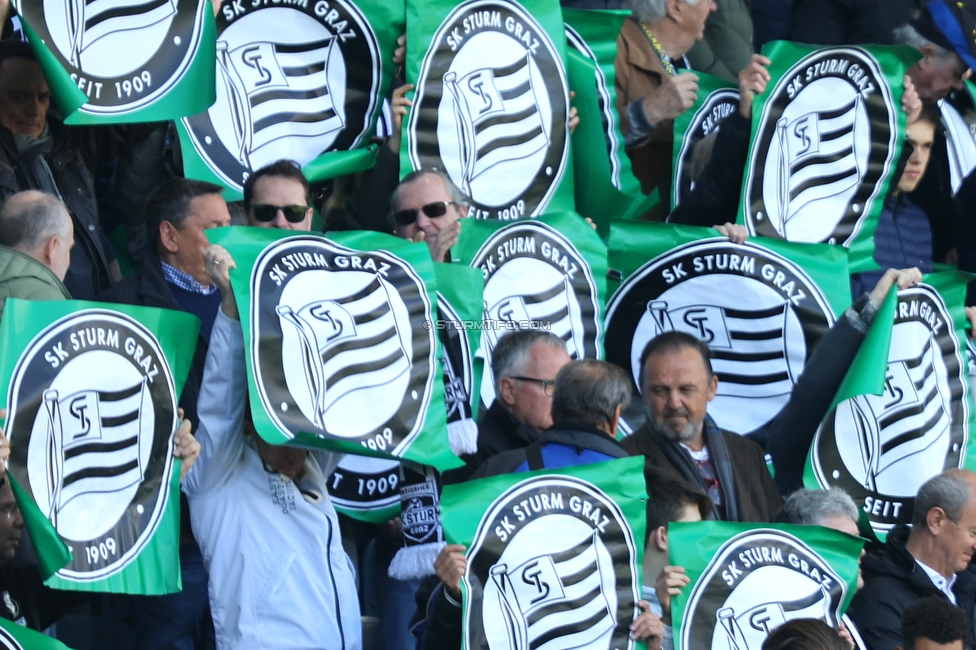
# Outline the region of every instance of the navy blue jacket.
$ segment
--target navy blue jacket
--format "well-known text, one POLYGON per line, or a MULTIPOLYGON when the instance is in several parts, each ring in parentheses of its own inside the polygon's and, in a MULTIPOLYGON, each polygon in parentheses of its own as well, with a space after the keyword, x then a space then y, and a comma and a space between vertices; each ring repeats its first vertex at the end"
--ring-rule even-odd
POLYGON ((917 266, 924 275, 933 271, 933 260, 932 229, 927 213, 903 194, 890 197, 879 217, 874 237, 875 250, 874 258, 882 270, 865 272, 852 276, 852 295, 859 296, 873 289, 887 268, 903 269, 917 266))

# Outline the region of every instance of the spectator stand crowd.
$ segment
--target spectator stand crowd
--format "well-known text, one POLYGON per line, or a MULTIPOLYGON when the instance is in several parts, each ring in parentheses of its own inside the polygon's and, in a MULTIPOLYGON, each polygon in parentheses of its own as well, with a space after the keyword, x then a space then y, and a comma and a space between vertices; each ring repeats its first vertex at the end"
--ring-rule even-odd
MULTIPOLYGON (((471 202, 444 171, 426 168, 400 177, 401 130, 413 104, 401 77, 390 94, 375 167, 367 171, 310 185, 297 162, 282 159, 249 174, 241 202, 226 202, 221 185, 184 177, 170 124, 133 124, 109 128, 67 127, 52 108, 50 87, 8 1, 0 0, 0 17, 6 19, 0 51, 0 314, 7 297, 35 300, 79 299, 180 310, 199 317, 201 328, 185 388, 176 454, 184 459, 180 556, 183 591, 166 596, 99 596, 54 590, 43 586, 8 479, 0 479, 0 617, 58 637, 75 648, 203 649, 210 648, 460 648, 461 580, 466 568, 465 546, 445 545, 425 580, 396 581, 385 575, 402 523, 366 524, 337 514, 328 494, 328 480, 340 454, 269 444, 255 431, 248 405, 244 335, 229 273, 237 264, 229 252, 208 242, 206 230, 231 225, 298 231, 371 230, 426 244, 433 262, 450 262, 471 202)), ((571 359, 563 339, 540 330, 512 331, 490 353, 496 401, 479 413, 477 451, 463 456, 464 466, 440 476, 445 485, 540 469, 557 469, 642 455, 648 492, 642 598, 630 634, 653 648, 675 648, 671 601, 690 586, 686 570, 669 562, 669 523, 707 520, 823 526, 858 536, 861 509, 843 490, 803 491, 802 472, 811 440, 889 291, 911 287, 944 263, 976 272, 976 202, 970 198, 972 175, 953 193, 939 102, 962 89, 976 64, 976 1, 904 0, 564 0, 563 7, 630 11, 616 42, 616 105, 629 158, 643 192, 671 196, 673 121, 697 101, 699 72, 739 82, 739 109, 724 122, 692 199, 668 216, 665 201, 645 219, 711 227, 740 244, 748 234, 736 221, 756 96, 766 91, 771 61, 757 51, 764 42, 781 39, 820 45, 905 44, 920 55, 907 72, 902 106, 907 122, 904 151, 874 236, 877 271, 851 277, 854 302, 825 335, 779 415, 749 437, 721 429, 707 412, 719 386, 706 343, 675 331, 655 337, 639 355, 639 395, 632 395, 630 372, 596 359, 571 359), (629 408, 642 413, 643 425, 619 441, 621 416, 629 408)), ((793 621, 771 632, 762 648, 972 648, 976 631, 976 472, 952 469, 933 476, 919 488, 910 525, 893 529, 883 544, 873 540, 862 560, 859 590, 838 630, 816 621, 793 621)), ((0 460, 10 456, 8 439, 0 437, 0 460)), ((402 65, 406 46, 402 38, 394 60, 402 65)))

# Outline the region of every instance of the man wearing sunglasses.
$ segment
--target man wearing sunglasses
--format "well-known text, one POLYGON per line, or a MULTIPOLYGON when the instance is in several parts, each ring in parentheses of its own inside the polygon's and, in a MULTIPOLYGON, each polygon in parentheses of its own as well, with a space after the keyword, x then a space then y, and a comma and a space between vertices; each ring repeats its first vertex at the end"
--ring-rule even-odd
POLYGON ((309 183, 296 162, 289 160, 280 160, 256 171, 248 177, 243 189, 243 199, 248 225, 258 227, 303 231, 311 231, 312 209, 309 205, 309 183))
POLYGON ((415 242, 426 241, 432 258, 435 262, 449 261, 448 250, 457 243, 460 230, 460 219, 466 216, 468 210, 467 199, 458 187, 442 171, 420 170, 408 174, 395 189, 391 197, 391 207, 396 235, 415 242))

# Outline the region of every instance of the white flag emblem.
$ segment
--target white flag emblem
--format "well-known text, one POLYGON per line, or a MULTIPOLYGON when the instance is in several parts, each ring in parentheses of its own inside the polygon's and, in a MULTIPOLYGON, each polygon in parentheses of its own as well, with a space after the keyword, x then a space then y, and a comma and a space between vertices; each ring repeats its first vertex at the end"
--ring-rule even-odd
POLYGON ((471 181, 498 163, 526 158, 549 145, 549 138, 544 127, 531 77, 529 60, 527 56, 504 68, 481 68, 459 78, 455 72, 447 72, 443 77, 444 86, 454 99, 460 132, 461 147, 462 191, 471 196, 471 181))
MULTIPOLYGON (((937 348, 930 337, 916 358, 889 362, 884 393, 880 396, 868 395, 859 396, 845 403, 851 414, 863 464, 860 477, 866 490, 878 491, 878 478, 902 461, 923 453, 932 446, 948 438, 951 420, 940 392, 935 357, 937 348)), ((887 481, 899 481, 897 469, 887 481)))
POLYGON ((231 116, 237 138, 238 154, 241 164, 256 169, 271 161, 251 161, 251 155, 282 137, 293 136, 313 138, 341 130, 344 126, 342 117, 336 112, 329 86, 329 62, 336 45, 336 37, 329 37, 318 41, 292 44, 261 42, 251 43, 230 49, 226 42, 218 41, 218 67, 231 99, 231 116))
POLYGON ((59 512, 74 498, 91 494, 119 492, 140 482, 145 469, 140 462, 139 439, 143 409, 151 409, 151 400, 144 380, 126 389, 117 391, 84 390, 63 397, 55 390, 44 391, 42 408, 38 412, 39 424, 48 430, 47 469, 47 486, 51 497, 49 517, 57 528, 59 512))
MULTIPOLYGON (((276 310, 281 321, 282 337, 296 337, 300 343, 302 367, 304 371, 306 396, 300 401, 311 404, 311 419, 315 426, 324 431, 328 431, 328 412, 346 396, 358 390, 384 387, 402 376, 410 370, 410 359, 405 349, 390 302, 390 295, 396 291, 378 276, 360 291, 340 299, 318 301, 296 308, 286 305, 277 305, 276 310)), ((294 392, 297 387, 288 387, 294 392)))
POLYGON ((91 45, 103 37, 118 32, 145 28, 174 16, 177 10, 176 0, 69 0, 66 7, 68 29, 71 46, 70 62, 76 67, 80 66, 80 55, 91 45))
POLYGON ((493 566, 490 573, 499 598, 503 620, 501 625, 486 625, 489 646, 507 647, 513 650, 555 650, 585 647, 605 634, 616 624, 604 593, 602 572, 614 570, 602 566, 597 547, 599 540, 595 531, 593 535, 578 545, 563 552, 535 557, 512 569, 503 564, 493 566))
POLYGON ((789 222, 807 203, 841 194, 858 185, 865 171, 859 167, 858 158, 855 154, 855 132, 861 100, 859 94, 854 100, 836 109, 812 112, 788 122, 784 117, 776 125, 776 134, 780 145, 781 159, 777 213, 771 212, 770 217, 774 219, 778 233, 789 239, 789 222))

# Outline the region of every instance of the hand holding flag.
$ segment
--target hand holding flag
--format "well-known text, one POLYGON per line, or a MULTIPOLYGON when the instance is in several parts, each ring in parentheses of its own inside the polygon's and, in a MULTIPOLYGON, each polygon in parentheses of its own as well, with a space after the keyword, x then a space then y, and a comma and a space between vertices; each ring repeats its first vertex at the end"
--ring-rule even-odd
MULTIPOLYGON (((178 414, 181 423, 174 437, 174 443, 175 447, 174 456, 181 460, 180 482, 184 479, 188 472, 195 462, 200 454, 201 446, 191 432, 192 423, 184 417, 184 410, 179 407, 178 414)), ((0 430, 0 458, 3 458, 3 451, 5 440, 2 436, 2 430, 0 430)), ((9 457, 9 447, 6 453, 9 457)))
POLYGON ((465 546, 458 544, 450 544, 443 548, 434 564, 435 572, 444 585, 446 592, 457 601, 461 600, 460 582, 467 568, 467 559, 465 555, 465 546))
POLYGON ((884 301, 893 285, 897 285, 897 289, 904 289, 910 286, 917 285, 922 279, 922 275, 918 268, 913 267, 908 269, 888 269, 876 285, 869 295, 869 301, 878 309, 884 301))
POLYGON ((236 263, 226 249, 218 245, 212 245, 204 250, 204 260, 208 274, 220 290, 222 299, 221 310, 225 315, 232 319, 239 320, 238 310, 236 300, 230 284, 229 274, 230 268, 236 268, 236 263))

